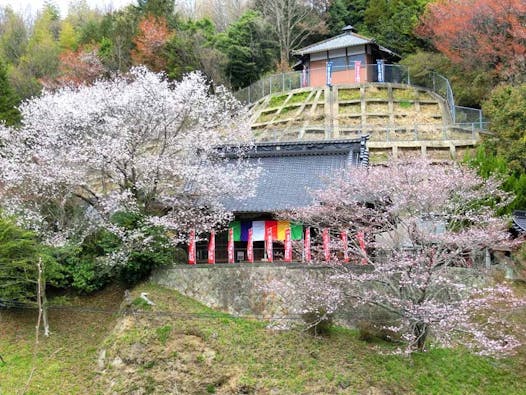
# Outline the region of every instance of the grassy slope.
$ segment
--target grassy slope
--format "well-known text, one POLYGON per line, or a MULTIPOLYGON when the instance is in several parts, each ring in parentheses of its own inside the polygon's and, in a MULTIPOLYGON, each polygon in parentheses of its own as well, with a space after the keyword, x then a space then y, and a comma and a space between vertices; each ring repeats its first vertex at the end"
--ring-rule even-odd
MULTIPOLYGON (((111 287, 88 298, 69 298, 68 305, 91 309, 90 312, 66 309, 58 310, 50 310, 49 318, 52 335, 47 339, 41 337, 34 374, 27 394, 83 394, 96 393, 95 367, 99 345, 115 324, 115 315, 92 311, 104 309, 117 310, 122 299, 123 290, 116 287, 111 287)), ((23 392, 33 365, 33 353, 36 317, 36 310, 23 310, 21 311, 0 311, 0 353, 5 361, 5 365, 0 364, 0 394, 7 395, 23 392)))
POLYGON ((497 361, 472 355, 460 350, 436 350, 409 358, 378 353, 389 349, 387 344, 368 344, 358 340, 355 332, 336 328, 328 338, 314 338, 298 331, 275 332, 267 330, 261 322, 238 319, 213 311, 172 291, 147 284, 134 291, 147 291, 157 304, 143 316, 134 318, 125 331, 110 337, 108 344, 117 344, 109 353, 110 359, 119 355, 130 362, 113 376, 121 381, 122 390, 128 389, 122 374, 123 370, 136 369, 127 379, 143 388, 148 383, 158 390, 176 382, 183 386, 189 380, 197 384, 190 390, 195 393, 236 393, 241 390, 250 393, 308 393, 372 393, 420 393, 480 393, 495 394, 504 391, 508 394, 526 393, 526 374, 523 370, 525 355, 497 361), (142 361, 127 357, 125 350, 138 344, 157 344, 163 356, 152 359, 151 355, 161 356, 154 346, 146 351, 150 358, 142 361), (188 354, 188 341, 175 341, 185 338, 199 338, 206 347, 188 354), (196 313, 192 318, 176 316, 155 315, 155 311, 170 311, 174 314, 196 313), (158 372, 178 370, 186 374, 174 374, 171 379, 158 376, 158 372), (168 331, 167 340, 158 336, 168 331), (213 350, 213 358, 208 358, 210 349, 213 350), (208 374, 199 376, 204 370, 208 374), (178 365, 175 361, 185 361, 178 365))
MULTIPOLYGON (((120 317, 114 330, 108 335, 110 328, 117 323, 106 314, 69 312, 54 323, 54 335, 43 343, 31 391, 36 394, 70 393, 106 393, 110 387, 117 393, 129 393, 134 390, 144 393, 174 393, 176 387, 180 394, 193 393, 322 394, 337 393, 383 393, 514 394, 526 393, 525 351, 512 359, 495 360, 474 356, 459 350, 437 350, 407 358, 379 353, 390 348, 384 344, 370 344, 359 341, 355 332, 336 328, 328 338, 313 338, 300 331, 271 332, 260 322, 235 318, 209 309, 173 291, 146 284, 134 289, 134 296, 145 290, 156 305, 137 314, 120 317), (98 346, 107 350, 106 367, 102 375, 95 373, 98 346)), ((3 313, 0 334, 0 350, 8 365, 0 367, 0 387, 5 394, 15 393, 27 379, 31 358, 33 322, 20 315, 7 316, 3 313)), ((89 303, 104 303, 105 308, 115 308, 118 304, 112 293, 123 295, 119 289, 89 299, 89 303)))

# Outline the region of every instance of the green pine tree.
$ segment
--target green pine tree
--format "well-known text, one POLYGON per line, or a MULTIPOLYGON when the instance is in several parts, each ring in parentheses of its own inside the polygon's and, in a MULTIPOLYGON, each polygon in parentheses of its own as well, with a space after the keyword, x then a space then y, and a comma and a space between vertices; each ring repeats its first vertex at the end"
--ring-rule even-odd
POLYGON ((21 229, 8 220, 0 218, 0 301, 10 301, 15 300, 22 301, 34 299, 36 291, 37 271, 36 265, 38 258, 36 236, 30 232, 21 229))
POLYGON ((0 61, 0 121, 4 121, 8 125, 12 126, 20 123, 20 113, 17 108, 19 102, 18 98, 12 89, 9 83, 7 75, 7 68, 4 63, 0 61))

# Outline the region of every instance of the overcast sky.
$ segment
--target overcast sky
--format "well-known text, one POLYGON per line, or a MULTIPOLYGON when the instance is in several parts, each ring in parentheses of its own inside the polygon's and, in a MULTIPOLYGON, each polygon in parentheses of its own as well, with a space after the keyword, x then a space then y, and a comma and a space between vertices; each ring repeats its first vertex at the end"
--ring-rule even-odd
MULTIPOLYGON (((45 0, 0 0, 0 6, 10 5, 15 11, 24 13, 27 11, 35 12, 44 6, 45 0)), ((113 9, 117 9, 132 3, 136 4, 136 0, 86 0, 90 7, 94 8, 96 7, 102 10, 107 10, 109 5, 113 9)), ((52 0, 60 9, 62 17, 66 17, 68 6, 73 0, 52 0)))

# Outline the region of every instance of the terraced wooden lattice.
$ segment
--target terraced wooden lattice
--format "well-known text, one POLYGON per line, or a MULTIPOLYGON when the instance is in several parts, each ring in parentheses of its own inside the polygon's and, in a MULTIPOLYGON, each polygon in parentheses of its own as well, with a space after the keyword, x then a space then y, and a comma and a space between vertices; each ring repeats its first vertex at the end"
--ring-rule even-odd
POLYGON ((258 140, 263 141, 284 141, 308 139, 355 138, 357 135, 367 133, 371 135, 371 141, 388 141, 393 139, 408 140, 420 139, 439 140, 444 138, 444 130, 450 123, 449 113, 443 99, 431 92, 411 86, 395 84, 363 84, 326 88, 304 88, 265 97, 255 104, 252 109, 252 127, 258 140))

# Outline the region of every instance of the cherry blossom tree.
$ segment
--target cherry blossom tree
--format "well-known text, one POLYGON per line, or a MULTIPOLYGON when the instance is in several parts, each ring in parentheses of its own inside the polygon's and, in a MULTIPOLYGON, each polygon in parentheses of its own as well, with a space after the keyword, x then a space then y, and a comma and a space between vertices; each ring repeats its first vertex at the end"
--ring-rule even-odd
POLYGON ((244 111, 231 94, 219 87, 213 95, 203 76, 198 73, 189 74, 179 82, 170 82, 161 74, 155 74, 144 68, 135 68, 131 72, 108 81, 97 81, 92 86, 66 87, 52 93, 48 92, 23 104, 21 108, 23 123, 19 130, 2 127, 0 131, 0 195, 7 214, 16 214, 26 226, 36 230, 53 245, 81 239, 95 229, 106 228, 122 240, 121 256, 112 256, 112 262, 125 261, 127 252, 138 246, 147 247, 152 240, 143 229, 151 226, 165 230, 174 243, 183 242, 191 228, 198 233, 229 221, 232 215, 221 205, 221 197, 250 197, 259 170, 242 160, 250 136, 244 111), (226 143, 238 148, 241 160, 229 162, 217 154, 216 147, 226 143), (130 213, 141 218, 140 224, 130 230, 114 219, 122 213, 130 213))
MULTIPOLYGON (((322 294, 327 294, 327 300, 333 300, 334 287, 341 287, 347 296, 339 302, 350 301, 356 306, 368 305, 388 313, 392 318, 388 329, 407 341, 408 351, 425 349, 430 335, 435 343, 445 346, 460 343, 484 353, 497 354, 513 350, 519 343, 509 333, 507 314, 510 310, 525 304, 524 300, 516 299, 510 289, 501 284, 482 290, 475 281, 471 284, 465 279, 483 275, 476 264, 477 256, 497 245, 511 244, 504 219, 495 217, 494 210, 508 201, 508 196, 499 189, 497 180, 483 180, 468 169, 457 164, 433 163, 423 160, 393 163, 369 168, 352 168, 336 177, 331 187, 314 193, 317 203, 293 213, 292 218, 319 229, 329 227, 337 234, 341 230, 349 230, 351 235, 363 230, 367 239, 367 252, 362 249, 355 237, 348 247, 351 260, 361 265, 340 263, 337 253, 330 258, 335 269, 322 294)), ((320 291, 320 285, 305 281, 302 288, 320 291)), ((331 251, 342 251, 341 242, 334 236, 331 251)), ((323 264, 323 254, 313 253, 315 263, 323 264)))

